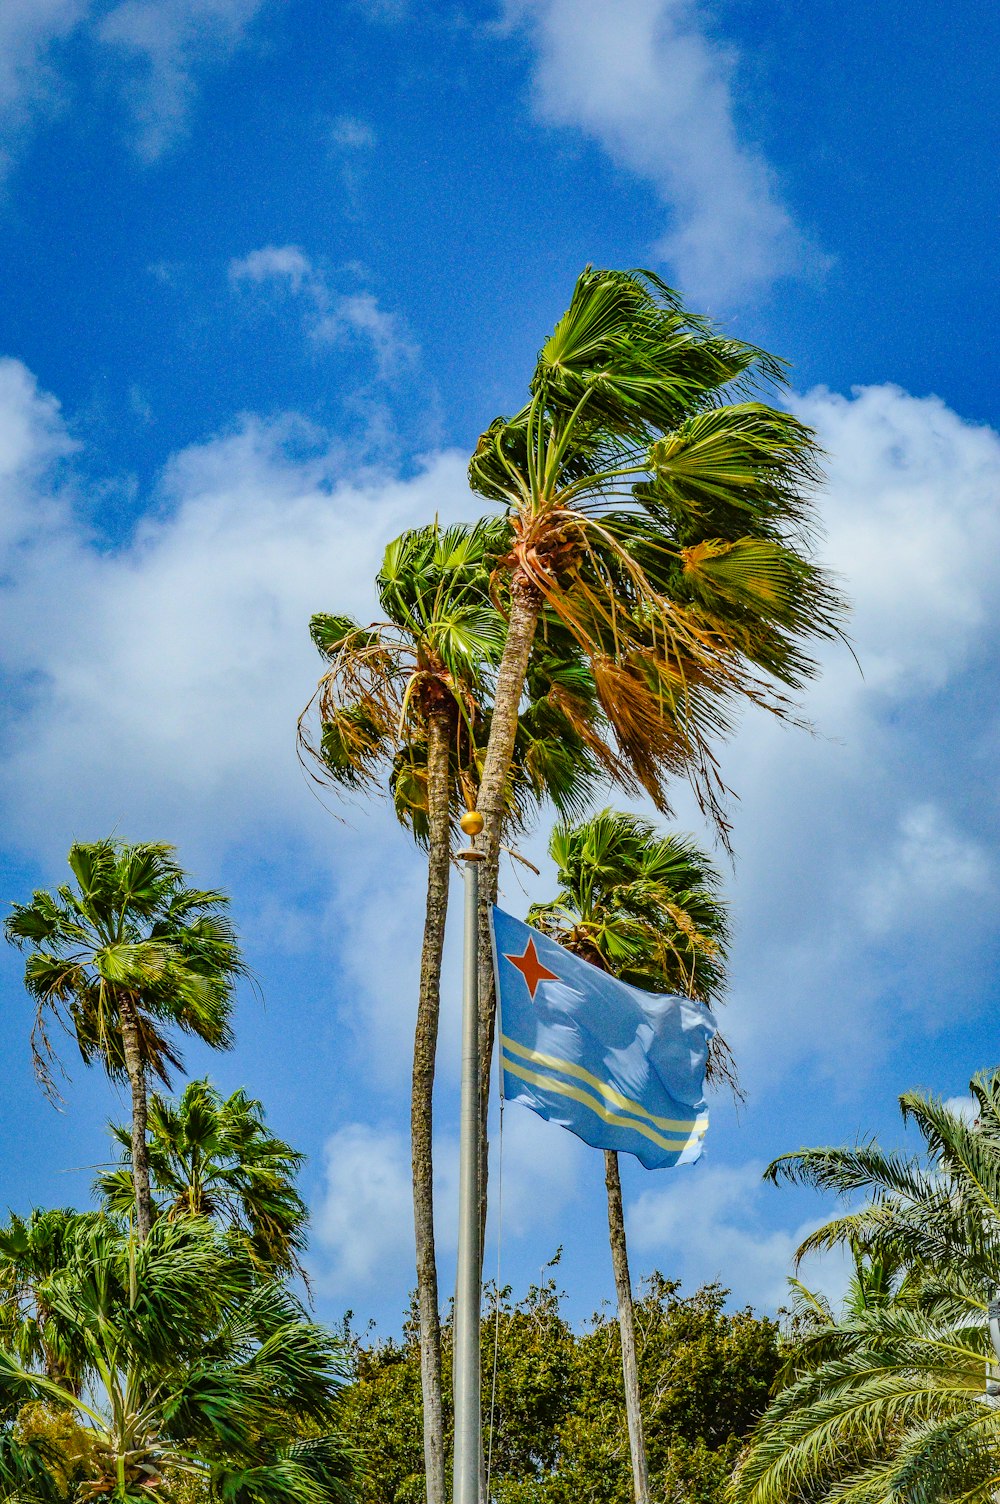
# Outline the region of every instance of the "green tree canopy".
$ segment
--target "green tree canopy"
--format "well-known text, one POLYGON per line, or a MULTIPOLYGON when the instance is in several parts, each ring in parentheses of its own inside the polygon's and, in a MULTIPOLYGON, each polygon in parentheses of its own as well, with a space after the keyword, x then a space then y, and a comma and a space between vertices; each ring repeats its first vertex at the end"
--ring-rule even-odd
MULTIPOLYGON (((629 1504, 632 1486, 623 1402, 622 1372, 614 1317, 602 1311, 580 1332, 567 1320, 558 1287, 550 1280, 530 1290, 521 1302, 504 1289, 489 1302, 483 1327, 484 1449, 491 1458, 491 1496, 502 1504, 629 1504), (491 1453, 489 1419, 495 1331, 499 1339, 491 1453)), ((654 1275, 637 1303, 638 1354, 643 1389, 651 1401, 647 1439, 654 1498, 694 1504, 720 1504, 735 1452, 765 1405, 779 1363, 776 1325, 747 1311, 726 1312, 723 1292, 713 1285, 685 1299, 676 1284, 654 1275)), ((419 1371, 415 1325, 411 1322, 401 1339, 372 1344, 352 1336, 356 1377, 344 1394, 343 1425, 367 1457, 367 1470, 360 1484, 361 1504, 414 1504, 423 1497, 419 1371)), ((451 1371, 450 1325, 444 1326, 445 1375, 451 1371)))

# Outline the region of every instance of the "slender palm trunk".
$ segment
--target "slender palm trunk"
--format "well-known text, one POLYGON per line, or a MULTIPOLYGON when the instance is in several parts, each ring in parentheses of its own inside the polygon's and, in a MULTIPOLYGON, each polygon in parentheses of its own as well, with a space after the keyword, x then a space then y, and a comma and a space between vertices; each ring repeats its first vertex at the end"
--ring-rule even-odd
POLYGON ((605 1163, 610 1243, 618 1306, 626 1413, 633 1478, 635 1504, 649 1504, 649 1481, 641 1412, 635 1337, 634 1310, 626 1241, 621 1186, 617 1152, 605 1150, 605 1163))
POLYGON ((448 714, 431 714, 427 730, 429 845, 427 895, 413 1061, 411 1107, 412 1168, 423 1411, 423 1438, 427 1504, 445 1504, 445 1467, 439 1302, 434 1235, 432 1133, 433 1117, 433 1091, 439 1018, 441 968, 450 875, 449 724, 448 714))
POLYGON ((511 582, 511 612, 505 644, 498 672, 489 738, 476 807, 485 819, 482 843, 485 858, 480 874, 479 1009, 481 1196, 480 1238, 484 1237, 487 1184, 487 1120, 496 1010, 495 988, 489 922, 498 887, 498 867, 506 788, 513 756, 520 704, 542 603, 538 590, 516 572, 511 582))
POLYGON ((147 1098, 145 1069, 140 1052, 138 1017, 135 1004, 129 996, 122 999, 120 1012, 124 1058, 131 1089, 132 1103, 131 1128, 131 1151, 132 1173, 136 1205, 136 1224, 139 1237, 144 1240, 149 1234, 153 1219, 147 1137, 147 1098))

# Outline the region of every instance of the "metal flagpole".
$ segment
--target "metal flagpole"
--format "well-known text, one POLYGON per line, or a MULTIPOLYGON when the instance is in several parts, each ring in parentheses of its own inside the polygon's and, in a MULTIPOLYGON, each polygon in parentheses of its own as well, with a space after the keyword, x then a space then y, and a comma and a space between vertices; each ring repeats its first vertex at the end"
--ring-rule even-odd
POLYGON ((483 830, 483 816, 471 810, 461 817, 461 828, 470 838, 469 847, 457 854, 464 864, 465 910, 459 1177, 459 1224, 454 1329, 453 1383, 454 1397, 454 1427, 453 1504, 480 1504, 481 1405, 480 1384, 480 1320, 481 1312, 480 1251, 478 982, 479 888, 478 864, 484 857, 475 847, 475 837, 483 830))

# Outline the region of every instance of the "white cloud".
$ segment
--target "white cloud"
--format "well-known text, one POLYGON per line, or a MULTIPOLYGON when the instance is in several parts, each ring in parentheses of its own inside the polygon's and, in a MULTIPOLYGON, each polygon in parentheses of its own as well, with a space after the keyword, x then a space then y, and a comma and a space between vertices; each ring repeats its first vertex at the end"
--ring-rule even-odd
POLYGON ((409 1144, 406 1136, 394 1129, 350 1122, 331 1135, 325 1147, 325 1182, 321 1202, 312 1215, 313 1245, 322 1248, 326 1260, 315 1276, 323 1292, 335 1297, 363 1295, 379 1281, 389 1279, 399 1289, 413 1264, 413 1231, 409 1144))
POLYGON ((186 131, 196 91, 198 70, 205 64, 225 60, 246 38, 250 27, 268 0, 123 0, 101 18, 96 31, 98 39, 123 66, 122 87, 135 124, 134 148, 145 162, 155 161, 186 131))
MULTIPOLYGON (((125 0, 110 6, 98 0, 4 0, 0 8, 0 180, 7 174, 34 127, 67 105, 70 88, 59 66, 59 45, 79 33, 95 43, 98 66, 111 67, 132 119, 132 144, 142 160, 150 162, 162 155, 186 131, 197 92, 199 76, 205 67, 225 61, 248 38, 250 27, 268 0, 125 0)), ((85 93, 92 81, 85 77, 74 91, 85 93)))
MULTIPOLYGON (((757 1162, 736 1166, 699 1165, 674 1172, 665 1187, 643 1191, 627 1210, 626 1221, 630 1250, 647 1264, 681 1278, 688 1290, 716 1280, 730 1290, 735 1304, 748 1303, 774 1311, 788 1301, 787 1279, 792 1270, 795 1251, 806 1235, 826 1218, 814 1218, 793 1228, 771 1226, 774 1208, 766 1203, 777 1193, 761 1179, 763 1166, 757 1162)), ((802 1266, 801 1277, 836 1301, 845 1286, 841 1259, 836 1255, 824 1259, 812 1258, 802 1266)))
POLYGON ((0 797, 8 807, 7 836, 37 849, 40 807, 46 809, 44 844, 62 848, 76 831, 155 825, 221 851, 257 826, 299 833, 316 825, 318 812, 301 775, 294 749, 295 722, 321 668, 306 632, 311 613, 331 606, 371 615, 373 578, 386 540, 407 525, 461 514, 469 508, 464 456, 442 453, 406 482, 375 471, 352 474, 328 439, 294 416, 268 425, 247 418, 234 431, 177 454, 162 478, 153 509, 128 545, 109 550, 73 518, 70 494, 53 468, 71 445, 52 399, 38 393, 31 376, 16 361, 0 364, 0 461, 14 506, 8 512, 12 546, 4 560, 0 602, 6 670, 26 686, 8 736, 0 797))
POLYGON ((956 1021, 981 1006, 987 966, 982 947, 994 923, 997 812, 993 770, 998 726, 992 685, 1000 618, 1000 441, 993 431, 965 423, 936 398, 916 399, 892 387, 876 387, 842 397, 819 390, 798 401, 799 410, 815 425, 829 456, 828 481, 819 505, 828 530, 821 552, 841 574, 854 606, 849 630, 863 675, 843 644, 822 651, 822 674, 805 700, 819 734, 812 738, 752 715, 723 755, 724 772, 741 799, 734 807, 735 876, 732 889, 737 938, 725 1028, 751 1087, 779 1081, 792 1064, 811 1060, 847 1095, 861 1092, 895 1037, 956 1021))
POLYGON ((329 139, 332 146, 342 150, 353 152, 370 150, 376 143, 375 133, 371 126, 361 119, 350 116, 339 116, 329 123, 329 139))
POLYGON ((978 1109, 978 1104, 975 1098, 970 1095, 959 1095, 945 1099, 944 1105, 948 1110, 964 1119, 970 1124, 976 1121, 978 1109))
POLYGON ((711 302, 730 301, 778 278, 819 264, 784 206, 773 172, 761 154, 739 139, 730 80, 737 61, 733 49, 722 47, 708 36, 704 18, 695 0, 563 0, 506 0, 506 20, 528 26, 537 48, 532 91, 536 115, 548 124, 577 127, 606 150, 613 161, 651 182, 670 213, 670 227, 656 249, 670 265, 672 277, 687 295, 711 302))
POLYGON ((278 286, 302 301, 305 307, 304 326, 310 338, 320 345, 340 343, 353 336, 366 341, 372 349, 380 375, 386 377, 417 359, 417 348, 406 334, 399 316, 381 308, 376 297, 367 290, 338 294, 333 291, 329 277, 296 245, 262 247, 230 262, 228 270, 230 280, 234 285, 249 284, 261 288, 278 286))
POLYGON ((89 0, 5 0, 0 9, 0 181, 6 175, 17 151, 34 120, 58 109, 64 101, 64 88, 52 57, 59 43, 72 34, 89 9, 89 0))
MULTIPOLYGON (((382 1281, 402 1291, 412 1275, 414 1252, 409 1138, 392 1126, 353 1122, 340 1127, 326 1140, 323 1187, 313 1214, 313 1271, 324 1293, 343 1299, 360 1300, 382 1281)), ((575 1199, 588 1167, 599 1180, 601 1159, 572 1136, 521 1108, 505 1113, 503 1137, 493 1132, 490 1168, 490 1218, 486 1236, 486 1266, 488 1277, 493 1273, 499 1232, 506 1253, 527 1239, 551 1252, 561 1216, 575 1199)), ((435 1136, 435 1230, 441 1291, 446 1295, 453 1281, 457 1238, 458 1146, 454 1134, 445 1130, 435 1136)), ((504 1278, 503 1252, 499 1274, 504 1278)))

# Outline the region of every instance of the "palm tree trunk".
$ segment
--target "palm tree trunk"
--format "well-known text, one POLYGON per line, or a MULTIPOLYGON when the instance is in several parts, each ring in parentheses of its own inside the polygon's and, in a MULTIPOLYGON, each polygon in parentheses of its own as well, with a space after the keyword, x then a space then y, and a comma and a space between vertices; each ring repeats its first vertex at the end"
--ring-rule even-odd
POLYGON ((423 1413, 423 1438, 427 1504, 445 1504, 445 1467, 439 1302, 434 1235, 432 1133, 434 1080, 440 1004, 440 979, 450 872, 449 722, 448 714, 432 714, 428 719, 427 746, 429 841, 427 895, 413 1061, 411 1105, 412 1168, 423 1413))
POLYGON ((133 999, 126 997, 121 1002, 120 1015, 124 1056, 132 1095, 131 1138, 132 1173, 136 1205, 136 1224, 139 1238, 143 1240, 149 1235, 153 1221, 147 1138, 147 1101, 145 1067, 142 1061, 139 1040, 138 1017, 133 999))
POLYGON ((484 1238, 487 1185, 487 1123, 496 1009, 495 987, 490 934, 490 913, 497 896, 499 855, 506 789, 514 750, 520 704, 543 599, 534 585, 516 572, 511 581, 511 611, 505 644, 498 671, 489 738, 476 806, 484 819, 483 846, 484 858, 480 879, 479 974, 480 1138, 480 1195, 481 1203, 480 1236, 484 1238))
POLYGON ((634 1490, 635 1504, 649 1504, 649 1481, 641 1413, 635 1338, 634 1311, 624 1222, 621 1186, 617 1152, 605 1150, 605 1161, 610 1243, 617 1295, 626 1411, 634 1490))

